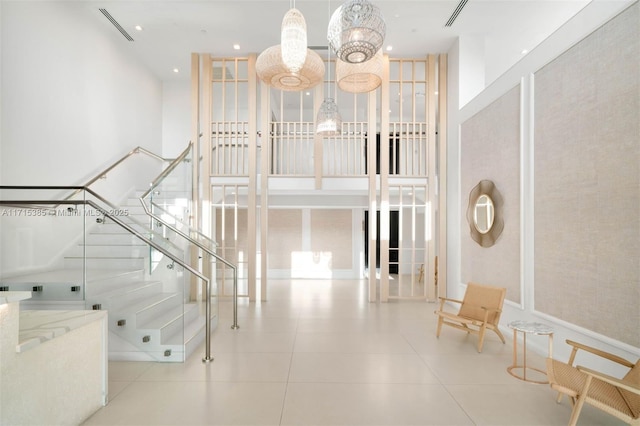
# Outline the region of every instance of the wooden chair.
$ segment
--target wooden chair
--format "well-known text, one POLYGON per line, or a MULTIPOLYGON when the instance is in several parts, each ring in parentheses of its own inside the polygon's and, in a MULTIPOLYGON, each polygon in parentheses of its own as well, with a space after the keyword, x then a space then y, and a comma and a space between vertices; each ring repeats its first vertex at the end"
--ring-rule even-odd
POLYGON ((566 364, 548 357, 547 362, 547 374, 551 388, 559 392, 556 402, 560 402, 563 394, 569 395, 573 408, 569 424, 575 426, 585 402, 632 425, 640 425, 640 358, 635 364, 621 357, 567 339, 566 342, 573 347, 569 360, 566 364), (578 350, 583 350, 621 365, 630 369, 622 379, 609 376, 588 368, 573 365, 578 350))
POLYGON ((440 304, 439 308, 435 313, 438 317, 437 331, 436 336, 439 337, 443 323, 444 324, 470 333, 479 334, 478 348, 478 352, 482 352, 485 334, 486 329, 492 330, 496 333, 503 343, 505 343, 504 337, 498 328, 499 320, 502 312, 502 308, 506 293, 506 288, 484 285, 473 283, 469 283, 467 287, 462 301, 448 298, 440 298, 440 304), (445 302, 453 302, 461 305, 457 314, 444 311, 445 302))

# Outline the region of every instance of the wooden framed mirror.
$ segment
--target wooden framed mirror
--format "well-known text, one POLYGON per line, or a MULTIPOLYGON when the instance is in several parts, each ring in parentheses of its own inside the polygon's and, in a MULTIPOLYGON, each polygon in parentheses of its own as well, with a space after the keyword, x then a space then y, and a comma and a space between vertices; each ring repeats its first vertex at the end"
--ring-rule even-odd
POLYGON ((467 218, 470 228, 470 233, 473 240, 483 247, 489 247, 493 246, 503 230, 504 224, 502 213, 503 200, 501 195, 491 180, 482 180, 470 191, 469 202, 467 210, 467 218))

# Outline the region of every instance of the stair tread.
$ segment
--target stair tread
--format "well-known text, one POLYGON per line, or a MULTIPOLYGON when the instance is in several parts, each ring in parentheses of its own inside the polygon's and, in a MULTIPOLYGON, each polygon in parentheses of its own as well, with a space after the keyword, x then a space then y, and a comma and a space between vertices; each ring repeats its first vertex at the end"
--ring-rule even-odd
MULTIPOLYGON (((74 279, 82 279, 82 271, 77 269, 61 269, 44 272, 36 272, 4 278, 0 278, 4 282, 32 282, 36 281, 44 283, 51 282, 47 280, 54 280, 58 282, 74 279)), ((111 277, 121 277, 125 275, 142 272, 142 269, 87 269, 87 282, 104 279, 111 277)))
POLYGON ((110 247, 114 246, 135 247, 146 247, 147 245, 148 244, 140 243, 135 244, 119 243, 87 243, 89 244, 83 243, 81 243, 77 245, 79 246, 94 247, 110 247))
POLYGON ((73 256, 65 256, 65 259, 85 259, 83 258, 90 259, 133 259, 137 260, 144 259, 144 257, 138 256, 107 256, 109 255, 99 256, 95 255, 91 256, 75 256, 71 255, 73 256))
POLYGON ((124 296, 128 294, 136 292, 144 289, 158 284, 162 284, 161 281, 154 281, 140 280, 138 281, 134 281, 110 290, 105 291, 92 296, 91 299, 97 298, 101 298, 117 296, 124 296))
POLYGON ((185 344, 198 335, 199 333, 204 331, 205 327, 205 323, 204 318, 200 318, 196 321, 193 321, 185 326, 184 333, 182 334, 176 333, 170 336, 166 337, 162 343, 169 345, 181 345, 185 344))
POLYGON ((179 293, 160 293, 158 294, 149 296, 138 299, 128 304, 122 306, 117 312, 122 313, 130 313, 139 314, 143 312, 148 309, 152 308, 165 301, 174 297, 179 293))
POLYGON ((157 316, 142 324, 137 325, 137 329, 145 329, 160 330, 164 327, 177 320, 184 317, 184 308, 181 306, 176 306, 164 312, 157 316))

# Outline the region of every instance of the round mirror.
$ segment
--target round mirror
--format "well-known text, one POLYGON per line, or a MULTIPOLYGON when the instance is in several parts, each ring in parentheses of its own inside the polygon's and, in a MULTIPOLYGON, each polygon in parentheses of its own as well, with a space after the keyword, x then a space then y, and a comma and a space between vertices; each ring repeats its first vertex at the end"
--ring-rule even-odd
POLYGON ((495 216, 494 215, 494 205, 492 200, 487 194, 483 194, 476 200, 474 211, 474 226, 481 234, 485 234, 490 231, 493 225, 495 216))
POLYGON ((470 228, 470 233, 473 240, 483 247, 489 247, 493 246, 500 235, 504 227, 502 216, 502 197, 492 181, 486 180, 482 180, 470 191, 469 202, 467 210, 467 218, 470 228))

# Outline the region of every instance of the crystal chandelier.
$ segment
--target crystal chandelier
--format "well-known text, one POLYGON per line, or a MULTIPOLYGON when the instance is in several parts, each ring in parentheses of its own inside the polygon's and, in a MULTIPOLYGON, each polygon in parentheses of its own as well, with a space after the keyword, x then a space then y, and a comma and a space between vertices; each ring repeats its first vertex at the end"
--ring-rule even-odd
POLYGON ((349 0, 339 7, 332 16, 328 27, 327 38, 332 49, 342 61, 350 63, 361 63, 370 60, 381 47, 384 41, 386 30, 386 25, 378 7, 365 0, 349 0))
POLYGON ((384 60, 382 50, 379 50, 372 59, 366 62, 353 64, 348 63, 338 60, 336 64, 336 78, 339 88, 344 91, 354 93, 364 93, 372 91, 381 85, 384 66, 384 60))
POLYGON ((282 22, 281 31, 281 39, 282 59, 284 63, 291 72, 298 72, 303 66, 305 62, 307 54, 307 32, 306 23, 304 17, 300 11, 294 7, 289 10, 285 15, 282 22))

